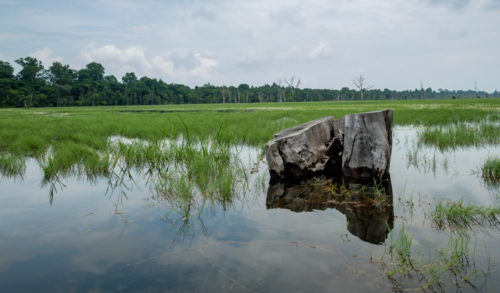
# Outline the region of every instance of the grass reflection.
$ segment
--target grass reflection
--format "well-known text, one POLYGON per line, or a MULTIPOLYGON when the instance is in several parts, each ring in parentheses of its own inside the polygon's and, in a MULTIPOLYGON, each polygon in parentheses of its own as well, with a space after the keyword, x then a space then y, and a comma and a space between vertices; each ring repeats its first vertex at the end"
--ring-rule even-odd
POLYGON ((499 187, 500 185, 500 157, 489 157, 485 162, 481 168, 481 176, 486 184, 489 186, 495 187, 499 187))
POLYGON ((4 154, 0 153, 0 176, 8 178, 18 178, 22 179, 23 176, 26 169, 26 164, 24 156, 2 153, 4 154))
POLYGON ((486 258, 484 262, 478 262, 476 255, 477 251, 476 243, 472 243, 468 234, 460 232, 452 232, 447 238, 447 245, 437 246, 435 250, 427 248, 414 241, 413 236, 403 223, 398 232, 391 231, 387 248, 389 252, 384 254, 378 263, 385 267, 385 274, 394 285, 396 291, 421 291, 444 292, 449 288, 460 288, 469 287, 477 291, 481 291, 481 287, 491 272, 491 258, 489 252, 485 251, 477 254, 486 258), (419 247, 418 253, 414 251, 419 247))
POLYGON ((117 193, 116 211, 127 197, 127 192, 137 185, 135 181, 139 178, 144 178, 158 204, 167 205, 170 211, 177 213, 183 220, 188 221, 192 218, 200 216, 203 211, 216 206, 222 208, 224 212, 231 207, 236 199, 240 199, 245 193, 248 188, 248 172, 238 158, 236 148, 227 143, 216 138, 204 141, 184 139, 173 141, 166 140, 150 141, 130 141, 118 139, 109 142, 107 155, 91 151, 86 147, 70 148, 64 152, 50 153, 38 161, 43 173, 42 187, 49 187, 49 203, 53 203, 54 195, 66 186, 63 182, 64 178, 75 177, 91 182, 104 179, 107 183, 107 193, 110 197, 117 193))
POLYGON ((480 227, 488 225, 493 226, 499 223, 497 216, 500 215, 500 208, 495 206, 478 206, 466 204, 462 201, 454 202, 447 202, 447 203, 440 201, 431 213, 433 223, 440 229, 445 229, 458 230, 469 229, 475 226, 480 227))

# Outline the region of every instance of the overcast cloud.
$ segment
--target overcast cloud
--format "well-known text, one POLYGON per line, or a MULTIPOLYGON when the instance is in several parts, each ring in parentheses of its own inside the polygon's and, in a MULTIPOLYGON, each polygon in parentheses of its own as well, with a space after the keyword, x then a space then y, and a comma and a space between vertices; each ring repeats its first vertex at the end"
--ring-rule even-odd
POLYGON ((220 85, 237 85, 241 83, 260 85, 295 75, 301 78, 301 87, 328 88, 353 87, 352 79, 360 74, 364 75, 368 83, 378 88, 411 89, 419 87, 421 80, 426 88, 471 89, 476 79, 480 89, 492 91, 500 87, 500 0, 349 0, 279 1, 203 0, 139 1, 124 0, 62 1, 20 1, 0 0, 0 59, 13 63, 15 59, 29 55, 38 58, 47 68, 53 61, 60 61, 78 69, 93 61, 103 64, 107 74, 113 74, 120 78, 124 73, 132 71, 139 76, 145 75, 169 82, 183 83, 191 86, 209 83, 220 85))

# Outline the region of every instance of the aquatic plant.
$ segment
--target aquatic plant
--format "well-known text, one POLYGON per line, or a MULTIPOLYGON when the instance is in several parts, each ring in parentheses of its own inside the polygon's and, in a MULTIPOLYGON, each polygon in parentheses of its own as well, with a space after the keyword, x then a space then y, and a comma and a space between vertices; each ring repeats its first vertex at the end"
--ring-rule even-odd
MULTIPOLYGON (((191 140, 204 141, 217 136, 219 141, 233 145, 240 144, 260 146, 271 138, 273 134, 285 128, 321 117, 332 115, 338 118, 349 114, 390 108, 394 110, 394 125, 445 125, 451 123, 478 123, 488 116, 489 122, 500 120, 498 113, 500 103, 497 99, 479 100, 378 101, 294 103, 225 104, 222 113, 220 104, 206 105, 182 105, 119 107, 55 108, 30 110, 14 109, 0 110, 0 152, 36 158, 43 158, 51 147, 55 158, 58 152, 65 152, 66 147, 75 148, 71 145, 84 146, 97 152, 109 153, 108 144, 109 137, 116 136, 146 140, 150 142, 189 136, 191 140)), ((494 142, 498 142, 498 127, 492 124, 482 126, 476 132, 494 142)), ((447 143, 440 139, 438 144, 443 146, 447 143)), ((429 140, 425 139, 424 143, 433 143, 429 140)), ((63 166, 57 162, 56 166, 63 166)))
POLYGON ((20 155, 4 154, 0 154, 0 175, 10 178, 21 177, 24 173, 26 167, 25 158, 20 155))
POLYGON ((457 202, 444 202, 442 201, 438 202, 431 214, 433 223, 440 229, 467 229, 473 226, 494 225, 498 224, 498 219, 497 217, 500 213, 500 207, 478 206, 466 204, 461 200, 457 202))
POLYGON ((492 185, 496 185, 500 184, 500 157, 489 157, 484 163, 482 167, 481 168, 481 176, 487 184, 492 185))
POLYGON ((416 248, 413 241, 413 237, 403 224, 396 237, 393 231, 390 232, 388 247, 389 251, 388 257, 388 261, 385 260, 385 253, 380 262, 380 263, 386 267, 385 273, 395 286, 396 290, 419 290, 444 291, 444 288, 451 286, 458 288, 468 286, 475 288, 474 280, 479 277, 486 277, 490 274, 491 266, 491 261, 488 254, 485 255, 487 259, 488 267, 484 268, 478 267, 476 263, 476 255, 475 246, 471 247, 469 236, 465 233, 455 233, 453 232, 449 235, 447 245, 442 247, 437 247, 435 251, 431 251, 428 257, 424 259, 424 248, 422 245, 418 253, 412 253, 416 248), (418 286, 413 289, 412 286, 418 286))
POLYGON ((477 146, 489 144, 496 144, 500 143, 500 125, 487 120, 484 120, 478 123, 457 122, 449 125, 442 125, 426 127, 423 131, 419 132, 418 137, 418 143, 437 147, 441 150, 454 149, 461 147, 477 146))
POLYGON ((114 172, 120 178, 132 169, 138 175, 142 174, 146 176, 151 185, 155 200, 168 205, 183 219, 187 221, 194 215, 198 216, 208 207, 221 206, 224 210, 230 207, 234 200, 244 194, 247 181, 247 173, 239 161, 231 145, 222 141, 217 136, 209 140, 195 140, 188 138, 182 138, 177 140, 135 141, 128 143, 119 140, 110 144, 114 172))
POLYGON ((413 261, 411 255, 411 248, 413 239, 411 235, 407 230, 407 229, 403 223, 397 237, 394 237, 394 233, 390 230, 389 239, 389 251, 391 258, 391 264, 387 273, 389 278, 393 277, 395 274, 399 274, 408 275, 414 268, 413 261))

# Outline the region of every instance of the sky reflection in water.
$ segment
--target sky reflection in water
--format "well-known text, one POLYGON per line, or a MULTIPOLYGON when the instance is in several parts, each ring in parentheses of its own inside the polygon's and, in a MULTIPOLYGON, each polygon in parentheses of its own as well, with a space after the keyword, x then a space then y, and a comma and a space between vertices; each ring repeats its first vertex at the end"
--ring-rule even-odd
MULTIPOLYGON (((479 205, 498 204, 498 189, 487 186, 478 175, 472 174, 489 155, 500 155, 499 147, 473 148, 442 153, 431 148, 418 149, 418 164, 409 159, 414 152, 416 129, 396 127, 394 133, 394 142, 391 166, 391 186, 384 186, 384 192, 391 195, 387 201, 367 201, 359 192, 359 186, 352 186, 349 200, 332 196, 332 180, 320 179, 304 183, 302 187, 281 185, 267 186, 267 167, 262 161, 255 170, 259 149, 239 147, 239 158, 248 169, 258 171, 249 175, 249 189, 225 209, 218 205, 209 205, 189 219, 183 219, 166 201, 156 197, 144 175, 134 176, 135 183, 126 182, 129 188, 119 187, 111 192, 105 179, 90 182, 78 177, 61 178, 51 206, 48 195, 50 186, 41 186, 42 173, 35 160, 28 160, 24 179, 0 178, 0 292, 174 291, 296 291, 345 291, 349 292, 390 290, 393 286, 385 276, 383 267, 370 260, 383 256, 389 228, 399 229, 403 221, 414 236, 414 242, 430 249, 446 242, 447 234, 434 229, 427 217, 437 199, 460 200, 479 205)), ((477 246, 478 266, 484 265, 483 247, 487 247, 492 262, 500 260, 497 229, 470 233, 477 246)), ((493 269, 484 291, 500 285, 500 274, 493 269)))

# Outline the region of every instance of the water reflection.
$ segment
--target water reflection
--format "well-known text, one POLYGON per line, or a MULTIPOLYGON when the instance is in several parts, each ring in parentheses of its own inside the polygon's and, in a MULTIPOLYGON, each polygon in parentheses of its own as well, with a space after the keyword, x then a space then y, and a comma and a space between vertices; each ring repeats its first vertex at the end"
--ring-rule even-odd
MULTIPOLYGON (((434 257, 433 251, 448 247, 448 231, 436 230, 428 219, 435 200, 458 200, 479 205, 498 203, 498 192, 488 191, 480 175, 471 174, 487 156, 500 154, 500 147, 457 150, 445 154, 430 148, 420 148, 415 160, 407 165, 413 144, 395 143, 391 163, 392 182, 381 185, 363 185, 318 178, 294 185, 279 183, 268 186, 268 170, 264 163, 256 164, 260 149, 242 147, 227 149, 202 150, 198 145, 162 147, 130 144, 117 146, 107 172, 88 172, 84 170, 103 170, 78 167, 46 173, 40 161, 27 159, 20 172, 10 172, 16 167, 0 167, 0 250, 0 292, 117 291, 167 291, 194 292, 248 291, 329 292, 333 288, 343 292, 389 292, 394 285, 385 278, 386 269, 372 262, 382 256, 391 244, 387 231, 394 226, 395 242, 403 222, 413 237, 413 256, 424 250, 426 259, 434 257), (53 205, 48 205, 47 192, 53 199, 53 205), (348 231, 357 237, 342 237, 348 231), (21 177, 22 181, 10 179, 16 174, 21 177), (386 245, 372 245, 384 241, 386 245)), ((473 266, 478 268, 478 275, 500 258, 500 249, 497 231, 482 231, 475 229, 470 235, 470 248, 478 256, 473 266)), ((492 291, 499 286, 499 272, 492 267, 487 285, 482 291, 492 291)), ((397 129, 394 134, 401 141, 415 129, 397 129)), ((456 285, 442 289, 452 291, 456 285)), ((415 288, 412 282, 406 288, 415 288)))
POLYGON ((348 182, 336 182, 332 179, 324 177, 316 177, 296 184, 284 182, 279 182, 269 185, 266 202, 267 209, 281 208, 297 212, 310 212, 314 210, 323 210, 331 208, 335 208, 346 216, 348 231, 362 240, 370 243, 379 244, 383 243, 394 223, 394 216, 392 187, 390 179, 379 183, 363 184, 348 182))

